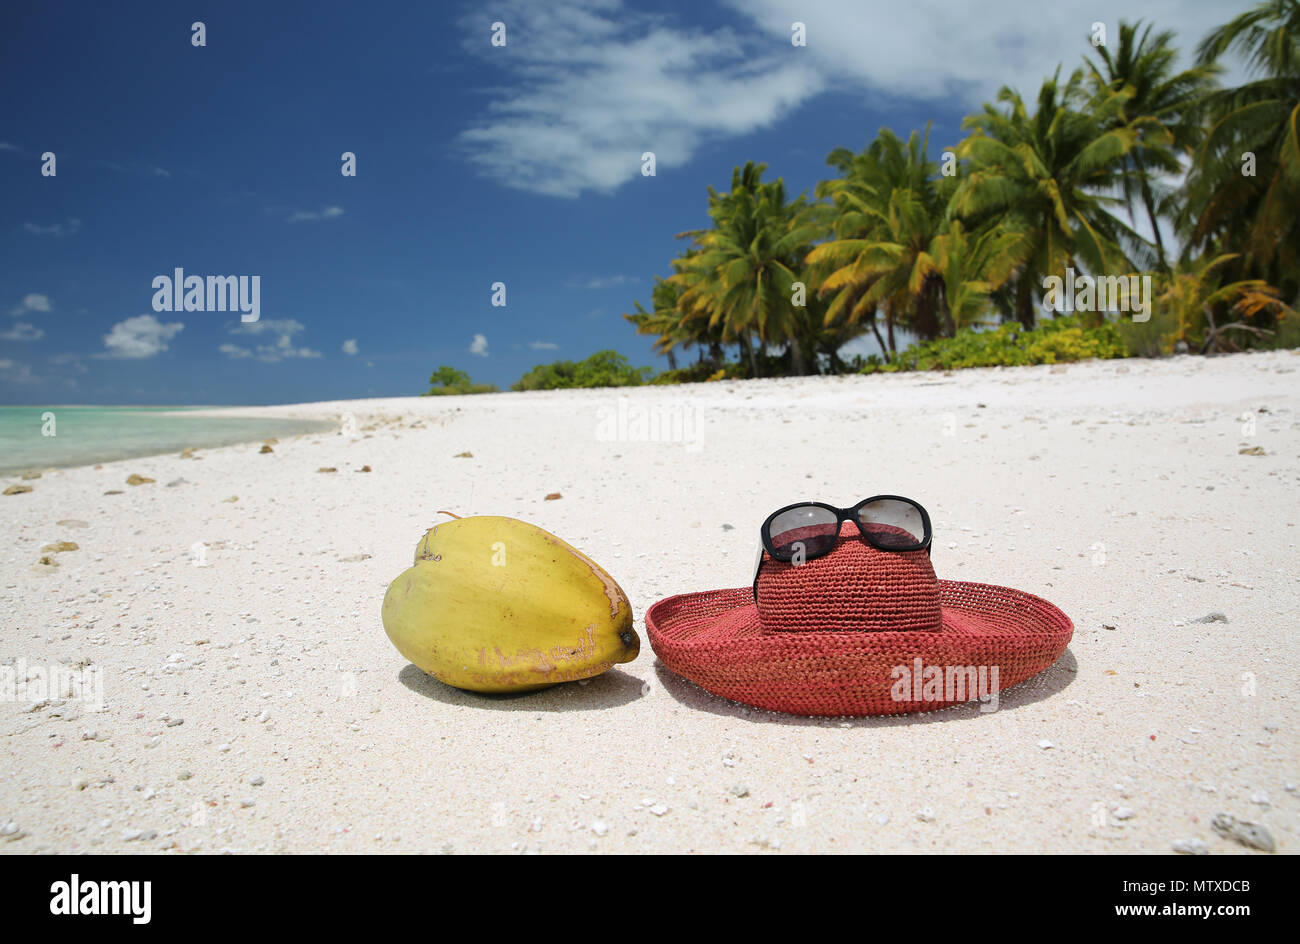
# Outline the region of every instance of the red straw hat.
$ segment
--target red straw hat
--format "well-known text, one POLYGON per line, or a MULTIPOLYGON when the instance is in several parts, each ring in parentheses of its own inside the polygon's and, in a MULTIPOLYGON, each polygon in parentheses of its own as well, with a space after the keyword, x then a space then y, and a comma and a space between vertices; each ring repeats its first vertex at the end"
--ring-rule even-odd
POLYGON ((764 552, 757 582, 757 603, 750 587, 673 596, 655 603, 646 614, 646 629, 654 651, 665 666, 716 695, 769 710, 802 715, 847 716, 902 713, 934 709, 988 695, 1022 681, 1055 663, 1071 639, 1073 624, 1065 614, 1044 599, 1014 589, 975 583, 937 579, 926 551, 890 552, 877 550, 861 539, 855 525, 845 522, 832 552, 797 566, 773 560, 764 552))

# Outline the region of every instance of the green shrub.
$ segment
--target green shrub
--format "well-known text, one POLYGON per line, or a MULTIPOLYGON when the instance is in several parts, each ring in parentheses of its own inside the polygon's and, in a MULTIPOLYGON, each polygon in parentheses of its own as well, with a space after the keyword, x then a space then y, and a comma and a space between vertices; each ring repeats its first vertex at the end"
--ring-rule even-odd
POLYGON ((685 368, 663 371, 650 382, 657 385, 662 385, 703 382, 720 379, 736 379, 744 377, 746 373, 744 366, 737 362, 727 362, 721 365, 710 361, 702 361, 685 368), (717 376, 721 371, 722 377, 717 376))
POLYGON ((496 392, 498 388, 494 385, 473 383, 468 374, 456 368, 444 365, 433 372, 430 378, 431 389, 422 395, 427 396, 458 395, 474 394, 496 392))
POLYGON ((576 364, 571 361, 559 361, 549 364, 536 366, 523 375, 510 389, 518 391, 527 390, 566 389, 575 387, 576 364))
POLYGON ((613 350, 601 350, 580 362, 560 361, 549 364, 536 366, 522 376, 511 388, 518 391, 577 388, 636 386, 649 382, 655 372, 649 367, 633 368, 623 355, 613 350))
POLYGON ((1276 332, 1272 339, 1272 348, 1277 349, 1291 349, 1300 348, 1300 318, 1293 315, 1280 315, 1277 320, 1276 332))
POLYGON ((1117 330, 1128 354, 1137 357, 1156 357, 1173 354, 1175 343, 1181 340, 1184 332, 1176 315, 1168 305, 1156 304, 1147 322, 1134 322, 1126 318, 1117 323, 1117 330))
POLYGON ((912 346, 896 355, 892 362, 886 363, 873 354, 862 368, 863 373, 921 370, 945 370, 971 367, 1012 366, 1059 363, 1089 359, 1107 359, 1127 356, 1127 350, 1115 324, 1109 321, 1094 327, 1084 327, 1076 315, 1048 320, 1029 332, 1016 322, 1004 324, 995 329, 982 331, 963 329, 954 337, 937 339, 912 346))

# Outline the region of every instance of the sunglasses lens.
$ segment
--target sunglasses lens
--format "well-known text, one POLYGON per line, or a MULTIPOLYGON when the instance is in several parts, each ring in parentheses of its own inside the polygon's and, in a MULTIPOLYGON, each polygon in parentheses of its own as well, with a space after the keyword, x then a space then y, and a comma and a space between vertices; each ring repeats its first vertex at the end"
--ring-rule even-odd
POLYGON ((797 507, 783 512, 775 517, 770 524, 769 531, 772 544, 779 559, 789 561, 802 550, 802 557, 809 558, 826 553, 835 543, 838 536, 838 520, 835 513, 825 508, 810 505, 797 507))
POLYGON ((914 547, 923 543, 926 537, 925 528, 920 509, 911 503, 894 499, 879 499, 861 507, 858 513, 858 521, 863 533, 882 548, 901 548, 914 547))

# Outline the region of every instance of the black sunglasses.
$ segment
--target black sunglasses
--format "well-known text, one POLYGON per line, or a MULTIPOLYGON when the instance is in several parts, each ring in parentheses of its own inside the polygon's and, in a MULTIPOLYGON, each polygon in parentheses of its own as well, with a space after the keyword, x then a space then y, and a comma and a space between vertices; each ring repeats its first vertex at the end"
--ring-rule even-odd
MULTIPOLYGON (((914 500, 895 495, 879 495, 864 500, 850 508, 844 509, 818 502, 802 502, 786 506, 772 513, 763 523, 761 530, 762 547, 775 560, 798 565, 826 554, 833 549, 839 537, 841 522, 848 520, 856 522, 861 537, 874 548, 888 552, 930 551, 932 538, 931 522, 927 510, 914 500)), ((761 551, 757 559, 753 588, 757 601, 757 585, 762 559, 761 551)))
POLYGON ((844 509, 818 502, 801 502, 778 509, 765 520, 761 528, 762 545, 773 559, 785 562, 810 560, 828 553, 838 540, 841 522, 848 520, 855 522, 863 539, 876 549, 895 552, 929 550, 932 537, 931 523, 927 511, 915 500, 893 495, 879 495, 864 500, 850 508, 844 509))

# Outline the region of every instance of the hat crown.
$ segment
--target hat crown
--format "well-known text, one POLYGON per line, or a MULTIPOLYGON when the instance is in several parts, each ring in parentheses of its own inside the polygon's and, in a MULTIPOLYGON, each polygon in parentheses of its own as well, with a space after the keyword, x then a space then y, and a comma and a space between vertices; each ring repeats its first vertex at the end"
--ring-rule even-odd
POLYGON ((853 522, 844 522, 836 546, 827 554, 798 565, 777 561, 764 554, 757 581, 757 609, 764 632, 854 631, 859 632, 940 631, 942 627, 939 585, 926 550, 902 552, 880 551, 866 542, 853 522))

